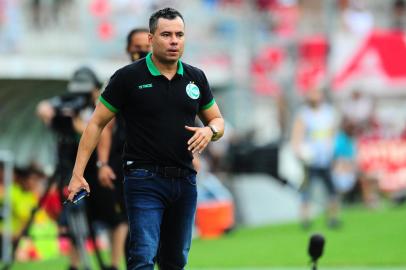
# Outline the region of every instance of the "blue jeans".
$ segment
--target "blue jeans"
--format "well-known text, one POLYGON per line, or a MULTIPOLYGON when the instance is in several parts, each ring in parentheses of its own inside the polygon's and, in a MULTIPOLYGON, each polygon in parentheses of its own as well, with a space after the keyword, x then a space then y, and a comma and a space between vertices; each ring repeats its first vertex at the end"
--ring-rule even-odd
POLYGON ((182 270, 187 262, 187 258, 191 243, 192 230, 196 208, 197 193, 196 188, 196 175, 192 174, 183 178, 166 178, 144 169, 136 169, 125 173, 124 180, 124 193, 129 223, 130 232, 129 257, 127 263, 127 270, 153 270, 156 262, 161 270, 182 270))
POLYGON ((325 186, 329 196, 329 199, 335 199, 337 193, 333 183, 331 174, 331 170, 329 167, 325 168, 312 167, 308 166, 309 167, 305 167, 305 180, 302 186, 302 201, 305 202, 309 202, 311 197, 311 189, 312 183, 320 179, 325 186))

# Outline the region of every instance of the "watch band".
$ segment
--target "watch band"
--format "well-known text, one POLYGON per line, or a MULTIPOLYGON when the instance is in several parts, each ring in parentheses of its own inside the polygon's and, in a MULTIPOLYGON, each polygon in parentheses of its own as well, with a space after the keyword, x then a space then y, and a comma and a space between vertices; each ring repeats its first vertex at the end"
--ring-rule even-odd
POLYGON ((208 125, 208 126, 211 130, 213 134, 211 138, 212 140, 217 136, 218 132, 218 131, 214 125, 208 125))
POLYGON ((97 161, 96 164, 97 168, 99 168, 99 169, 103 167, 108 165, 108 163, 106 162, 101 161, 97 161))

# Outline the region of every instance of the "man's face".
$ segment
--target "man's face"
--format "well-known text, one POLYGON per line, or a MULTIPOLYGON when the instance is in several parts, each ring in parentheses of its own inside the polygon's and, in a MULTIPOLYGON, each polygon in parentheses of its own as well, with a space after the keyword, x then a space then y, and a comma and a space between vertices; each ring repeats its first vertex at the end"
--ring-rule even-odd
POLYGON ((172 63, 177 62, 182 55, 184 50, 184 21, 179 17, 174 18, 176 19, 171 20, 160 18, 158 21, 156 32, 152 34, 149 34, 149 38, 152 45, 153 53, 156 58, 163 63, 172 63))
POLYGON ((145 56, 145 54, 149 52, 151 48, 151 46, 148 37, 148 33, 144 32, 138 32, 140 33, 133 34, 128 48, 127 49, 128 54, 129 54, 132 61, 135 61, 145 56))
POLYGON ((323 94, 321 90, 317 89, 312 89, 308 92, 307 97, 307 99, 311 107, 316 107, 319 105, 320 105, 323 100, 323 94))

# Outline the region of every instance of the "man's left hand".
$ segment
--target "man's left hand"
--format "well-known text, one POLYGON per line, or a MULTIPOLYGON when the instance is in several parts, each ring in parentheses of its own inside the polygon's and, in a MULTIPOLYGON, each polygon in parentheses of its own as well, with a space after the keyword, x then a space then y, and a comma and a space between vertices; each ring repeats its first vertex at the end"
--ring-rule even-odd
POLYGON ((211 140, 213 133, 209 127, 193 127, 185 126, 186 129, 190 131, 194 132, 194 134, 188 142, 188 150, 192 152, 193 154, 197 152, 201 154, 211 140))

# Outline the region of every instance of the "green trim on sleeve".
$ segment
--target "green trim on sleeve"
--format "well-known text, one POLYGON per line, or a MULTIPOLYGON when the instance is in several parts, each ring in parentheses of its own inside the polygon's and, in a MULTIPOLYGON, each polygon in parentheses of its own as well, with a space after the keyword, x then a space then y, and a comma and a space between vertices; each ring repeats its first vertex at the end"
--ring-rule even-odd
POLYGON ((99 98, 100 102, 104 104, 111 112, 115 113, 119 112, 117 111, 119 110, 112 105, 106 100, 101 96, 99 98))
POLYGON ((213 98, 209 103, 203 106, 202 106, 200 111, 209 109, 211 107, 215 104, 215 99, 213 98))

